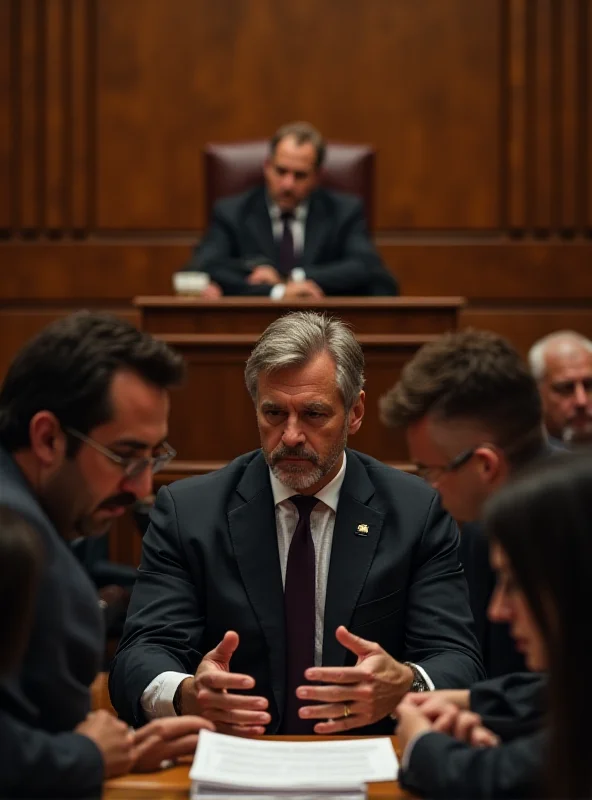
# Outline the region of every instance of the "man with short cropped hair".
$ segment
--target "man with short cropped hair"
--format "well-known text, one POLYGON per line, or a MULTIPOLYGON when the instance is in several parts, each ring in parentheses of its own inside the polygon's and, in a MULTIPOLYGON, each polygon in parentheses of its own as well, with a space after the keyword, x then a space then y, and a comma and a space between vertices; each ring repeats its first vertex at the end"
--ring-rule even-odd
POLYGON ((240 735, 271 733, 385 733, 393 730, 389 713, 406 691, 469 685, 483 675, 458 554, 458 529, 442 510, 435 492, 420 480, 347 448, 347 439, 361 427, 365 405, 363 352, 350 329, 342 321, 306 311, 278 318, 264 332, 247 362, 245 380, 254 405, 262 449, 240 456, 215 473, 174 483, 160 490, 143 545, 142 559, 121 643, 112 666, 110 684, 112 703, 128 722, 175 714, 198 713, 212 720, 221 732, 240 735))
POLYGON ((329 190, 320 186, 321 171, 325 157, 326 145, 319 131, 307 122, 292 122, 281 127, 270 140, 269 154, 263 166, 262 184, 241 194, 223 198, 214 207, 212 221, 185 270, 207 272, 213 280, 206 294, 265 296, 275 300, 302 298, 318 300, 331 295, 394 295, 398 293, 396 280, 383 264, 369 237, 361 199, 351 194, 329 190))

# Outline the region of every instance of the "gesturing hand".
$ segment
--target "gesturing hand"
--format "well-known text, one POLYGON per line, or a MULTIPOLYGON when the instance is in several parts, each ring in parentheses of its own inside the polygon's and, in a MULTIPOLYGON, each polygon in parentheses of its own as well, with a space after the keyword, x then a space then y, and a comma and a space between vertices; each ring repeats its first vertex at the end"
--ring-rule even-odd
POLYGON ((321 734, 331 734, 371 724, 383 718, 393 710, 402 697, 409 689, 413 680, 413 673, 409 667, 400 663, 390 656, 378 644, 363 639, 350 633, 343 625, 336 630, 336 637, 341 644, 357 656, 357 664, 353 667, 314 667, 307 670, 304 675, 308 680, 329 684, 321 686, 305 685, 297 688, 297 696, 302 699, 318 701, 319 705, 302 706, 299 713, 302 718, 325 720, 314 725, 315 732, 321 734))
POLYGON ((183 712, 198 714, 214 722, 217 731, 229 734, 245 736, 261 735, 265 733, 265 726, 272 720, 267 712, 268 702, 266 698, 258 696, 236 694, 231 690, 243 690, 255 688, 255 681, 251 676, 230 672, 230 660, 239 644, 239 635, 233 631, 228 631, 221 642, 203 658, 193 679, 186 678, 181 687, 183 712))

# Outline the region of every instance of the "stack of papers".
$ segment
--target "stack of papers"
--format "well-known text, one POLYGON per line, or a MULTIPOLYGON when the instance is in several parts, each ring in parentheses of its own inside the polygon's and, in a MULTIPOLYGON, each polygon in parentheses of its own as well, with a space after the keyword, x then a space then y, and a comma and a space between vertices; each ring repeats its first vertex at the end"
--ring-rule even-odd
POLYGON ((396 780, 398 773, 398 761, 389 738, 366 738, 354 740, 307 742, 290 742, 243 739, 203 730, 200 734, 198 746, 190 772, 192 783, 191 796, 196 798, 217 797, 260 797, 269 800, 271 796, 297 798, 320 797, 342 797, 351 800, 365 797, 365 783, 396 780))

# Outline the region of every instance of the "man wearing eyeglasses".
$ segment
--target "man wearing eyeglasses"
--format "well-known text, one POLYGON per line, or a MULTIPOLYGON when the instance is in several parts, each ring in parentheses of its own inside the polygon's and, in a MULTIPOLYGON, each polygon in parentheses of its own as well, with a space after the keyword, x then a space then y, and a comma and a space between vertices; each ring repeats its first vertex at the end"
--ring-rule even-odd
POLYGON ((487 609, 495 578, 489 566, 487 542, 478 522, 486 500, 510 478, 513 472, 547 452, 549 448, 542 427, 541 406, 536 385, 517 352, 505 339, 490 332, 469 330, 445 336, 424 346, 404 368, 399 382, 381 400, 382 419, 388 427, 404 427, 410 454, 419 474, 440 493, 443 505, 462 526, 460 553, 469 585, 472 609, 488 675, 493 676, 524 669, 524 663, 505 627, 490 623, 487 618, 487 609))
POLYGON ((22 515, 38 533, 44 555, 31 633, 24 657, 15 674, 0 683, 0 796, 85 796, 99 792, 102 779, 137 769, 156 769, 161 761, 194 750, 198 729, 211 724, 195 716, 181 728, 163 720, 135 732, 105 711, 90 713, 90 685, 97 673, 103 646, 102 622, 96 592, 66 543, 79 536, 100 536, 134 502, 152 492, 152 473, 173 457, 174 451, 166 443, 169 388, 178 384, 184 374, 182 360, 165 345, 123 321, 107 315, 80 312, 50 325, 20 351, 9 368, 0 392, 0 504, 22 515))
POLYGON ((534 344, 529 352, 528 359, 531 371, 538 385, 541 396, 544 422, 550 436, 567 446, 592 443, 592 341, 573 331, 566 330, 553 333, 541 339, 534 344))
POLYGON ((541 404, 536 384, 516 350, 504 338, 486 331, 468 330, 446 335, 424 346, 404 368, 400 380, 380 401, 382 421, 389 427, 404 427, 410 454, 419 474, 440 493, 443 505, 462 526, 459 554, 468 580, 471 605, 486 670, 492 680, 476 683, 469 689, 454 692, 438 691, 423 703, 408 696, 399 709, 398 735, 403 748, 403 783, 411 790, 431 796, 523 796, 543 758, 540 732, 544 678, 524 673, 524 661, 493 605, 487 614, 496 578, 489 564, 488 542, 479 522, 485 502, 507 482, 517 470, 552 453, 542 426, 541 404), (524 736, 509 748, 495 748, 499 741, 524 736), (463 747, 443 733, 482 748, 463 747))

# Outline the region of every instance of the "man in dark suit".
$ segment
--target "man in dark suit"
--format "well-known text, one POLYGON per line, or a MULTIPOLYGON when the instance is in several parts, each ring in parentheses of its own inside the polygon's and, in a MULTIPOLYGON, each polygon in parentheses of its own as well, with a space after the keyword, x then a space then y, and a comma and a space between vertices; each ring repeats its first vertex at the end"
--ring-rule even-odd
POLYGON ((221 471, 161 488, 144 542, 141 563, 122 640, 111 669, 111 702, 129 723, 163 715, 198 711, 215 722, 218 730, 245 735, 282 732, 337 733, 354 728, 363 733, 393 730, 388 714, 407 690, 467 686, 483 675, 457 551, 458 530, 426 483, 346 448, 347 437, 359 430, 364 412, 363 352, 348 327, 323 315, 307 312, 286 315, 269 325, 249 358, 244 377, 255 404, 262 449, 237 458, 221 471))
POLYGON ((411 698, 399 707, 399 736, 405 748, 402 777, 409 789, 434 797, 521 796, 536 789, 543 756, 544 676, 527 674, 523 654, 517 650, 504 615, 492 600, 496 579, 490 563, 487 537, 479 521, 485 502, 521 469, 536 460, 553 454, 543 431, 541 405, 536 384, 516 350, 503 338, 490 332, 469 330, 447 335, 423 347, 405 367, 398 383, 381 401, 382 420, 390 427, 405 427, 410 454, 420 473, 441 495, 443 504, 462 525, 460 553, 469 586, 471 605, 488 675, 495 679, 475 684, 463 692, 436 692, 424 702, 411 698), (499 743, 489 737, 489 729, 507 745, 478 751, 469 744, 489 745, 499 743), (453 733, 466 742, 458 742, 443 732, 453 733))
POLYGON ((170 755, 170 738, 177 745, 185 734, 195 734, 205 720, 193 721, 186 731, 148 727, 136 733, 105 711, 90 713, 90 686, 97 673, 103 648, 103 626, 96 591, 67 544, 69 539, 102 534, 130 503, 151 492, 151 472, 172 456, 164 441, 167 428, 168 387, 177 383, 183 374, 181 359, 162 344, 124 322, 106 315, 83 312, 52 324, 21 350, 9 369, 0 392, 0 505, 22 516, 37 534, 43 554, 30 636, 21 662, 0 683, 0 796, 84 796, 100 790, 102 779, 127 772, 133 766, 155 766, 170 755))
POLYGON ((320 173, 325 153, 325 144, 319 132, 307 123, 292 123, 281 127, 271 140, 270 152, 263 169, 265 185, 219 201, 214 209, 212 222, 185 269, 207 272, 214 283, 208 287, 207 294, 266 296, 279 300, 303 297, 317 300, 327 295, 396 295, 398 290, 396 280, 384 266, 368 235, 362 202, 356 196, 327 190, 319 186, 320 173))
POLYGON ((506 627, 487 618, 487 609, 496 579, 489 563, 488 543, 479 521, 485 501, 507 482, 515 472, 532 462, 553 452, 544 435, 540 400, 536 384, 516 350, 503 338, 491 332, 468 330, 443 336, 421 348, 405 367, 398 382, 381 400, 382 419, 388 427, 404 427, 410 454, 419 474, 440 493, 443 505, 461 525, 460 554, 469 586, 472 610, 487 673, 491 677, 524 670, 524 659, 516 649, 506 627))

